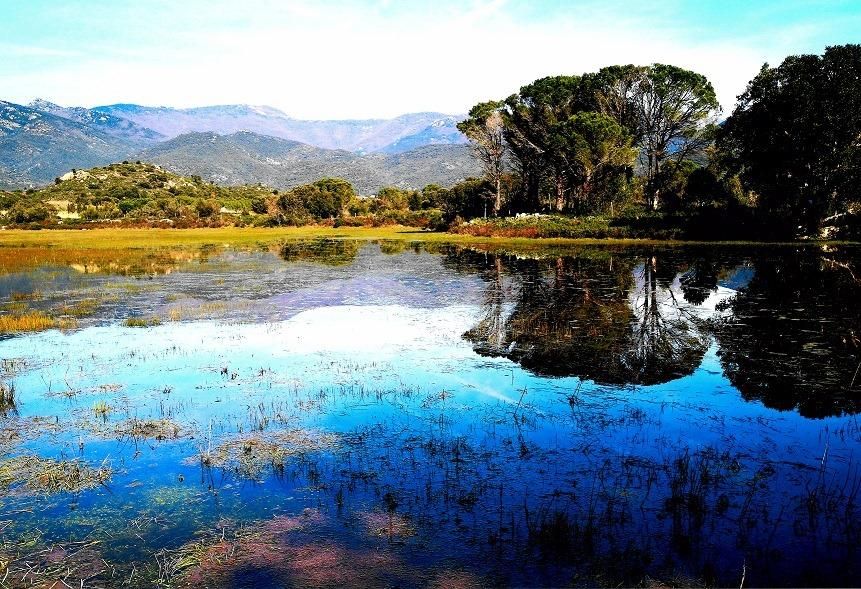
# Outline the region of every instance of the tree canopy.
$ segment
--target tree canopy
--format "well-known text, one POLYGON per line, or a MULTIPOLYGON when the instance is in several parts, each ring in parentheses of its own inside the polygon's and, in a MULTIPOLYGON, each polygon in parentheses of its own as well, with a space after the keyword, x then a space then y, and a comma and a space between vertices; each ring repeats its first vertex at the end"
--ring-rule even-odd
POLYGON ((804 55, 788 57, 776 68, 765 65, 749 84, 721 132, 718 144, 728 166, 738 172, 745 186, 756 193, 759 207, 773 224, 793 224, 784 230, 798 234, 815 235, 826 218, 846 211, 861 200, 861 44, 826 48, 824 55, 804 55))

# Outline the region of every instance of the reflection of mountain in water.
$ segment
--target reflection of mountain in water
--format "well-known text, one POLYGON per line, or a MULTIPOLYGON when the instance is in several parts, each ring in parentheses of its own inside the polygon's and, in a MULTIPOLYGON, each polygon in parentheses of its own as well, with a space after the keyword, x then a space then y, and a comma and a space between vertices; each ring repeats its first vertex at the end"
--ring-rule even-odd
POLYGON ((524 259, 462 250, 449 252, 448 264, 480 273, 486 284, 483 318, 464 335, 479 354, 509 358, 539 375, 574 376, 604 384, 657 384, 691 374, 699 365, 712 337, 716 338, 725 375, 747 400, 759 400, 773 408, 798 411, 806 416, 824 416, 861 410, 861 271, 851 249, 828 252, 816 249, 735 251, 685 249, 673 250, 584 250, 550 259, 524 259))

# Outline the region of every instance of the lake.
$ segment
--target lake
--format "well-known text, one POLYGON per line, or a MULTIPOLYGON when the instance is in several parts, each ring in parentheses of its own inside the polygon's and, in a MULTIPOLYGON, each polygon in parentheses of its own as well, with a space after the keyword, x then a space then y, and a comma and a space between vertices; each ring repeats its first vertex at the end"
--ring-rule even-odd
POLYGON ((0 317, 48 317, 55 329, 2 335, 0 348, 0 574, 3 586, 142 587, 315 587, 347 584, 403 587, 690 585, 856 585, 861 571, 859 496, 861 488, 861 249, 848 246, 592 246, 505 248, 319 239, 238 248, 223 246, 127 250, 0 248, 0 317))

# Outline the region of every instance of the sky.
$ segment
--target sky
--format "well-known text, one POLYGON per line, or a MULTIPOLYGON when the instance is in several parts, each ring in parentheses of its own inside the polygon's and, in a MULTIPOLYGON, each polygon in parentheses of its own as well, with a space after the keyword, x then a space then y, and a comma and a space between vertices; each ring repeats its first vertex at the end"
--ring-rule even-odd
POLYGON ((118 102, 183 107, 238 103, 273 106, 298 119, 386 118, 409 112, 431 111, 460 114, 477 102, 506 97, 533 80, 547 75, 578 74, 612 64, 664 62, 690 68, 709 77, 726 114, 730 114, 736 97, 764 63, 779 64, 788 54, 821 53, 827 45, 861 42, 861 0, 654 0, 649 2, 613 0, 476 0, 415 2, 410 0, 341 1, 317 0, 0 0, 0 99, 24 104, 39 96, 65 106, 94 106, 118 102))

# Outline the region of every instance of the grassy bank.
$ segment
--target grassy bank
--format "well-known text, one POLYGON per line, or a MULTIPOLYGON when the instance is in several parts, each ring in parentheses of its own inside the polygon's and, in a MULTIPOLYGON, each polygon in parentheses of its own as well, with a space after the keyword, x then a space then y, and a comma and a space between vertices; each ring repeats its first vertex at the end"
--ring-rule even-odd
MULTIPOLYGON (((570 237, 532 237, 497 235, 473 235, 469 233, 433 232, 416 228, 393 225, 376 227, 334 227, 311 225, 310 226, 265 228, 261 227, 236 227, 173 229, 102 228, 89 230, 0 230, 0 247, 115 249, 177 247, 209 245, 248 246, 292 239, 299 240, 322 238, 368 240, 393 240, 429 243, 497 246, 501 247, 536 248, 555 246, 594 244, 658 244, 662 245, 748 243, 766 243, 743 241, 698 241, 666 239, 570 237)), ((794 244, 844 244, 849 242, 817 242, 807 241, 794 244)))
POLYGON ((0 231, 0 247, 59 247, 96 249, 101 248, 148 248, 182 246, 198 246, 208 244, 249 245, 287 239, 304 239, 325 238, 340 239, 417 241, 429 243, 451 243, 470 244, 491 243, 525 245, 550 245, 611 242, 616 243, 642 243, 646 240, 557 238, 539 239, 528 237, 492 237, 429 231, 404 226, 350 227, 303 226, 297 227, 263 228, 252 227, 238 228, 234 227, 179 229, 152 229, 106 228, 87 230, 47 230, 43 231, 13 230, 0 231))

